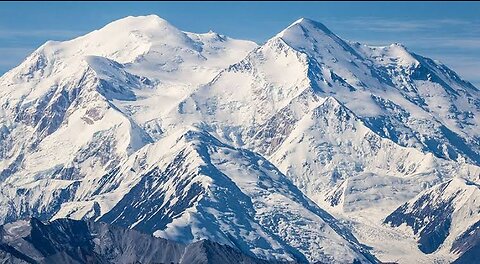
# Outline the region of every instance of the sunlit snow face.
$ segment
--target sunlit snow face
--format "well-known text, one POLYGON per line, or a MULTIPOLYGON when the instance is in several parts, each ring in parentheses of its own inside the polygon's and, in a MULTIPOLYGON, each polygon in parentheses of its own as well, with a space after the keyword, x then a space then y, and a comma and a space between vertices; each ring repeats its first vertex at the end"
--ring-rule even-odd
MULTIPOLYGON (((434 192, 446 182, 453 182, 447 196, 460 190, 476 195, 468 183, 479 179, 478 90, 443 65, 414 53, 400 44, 375 47, 344 41, 320 23, 306 19, 300 19, 261 45, 246 40, 237 40, 211 32, 203 34, 183 32, 157 16, 123 18, 87 35, 69 41, 45 43, 20 65, 0 78, 0 206, 0 221, 33 215, 46 219, 70 218, 99 220, 185 243, 207 238, 265 259, 352 262, 356 259, 366 263, 374 258, 360 248, 365 241, 388 259, 407 254, 418 243, 404 224, 408 216, 404 211, 397 221, 399 230, 383 225, 384 219, 404 204, 406 208, 419 200, 418 195, 434 192), (378 231, 383 240, 370 234, 378 231), (470 180, 451 180, 456 176, 470 180)), ((450 248, 452 242, 469 227, 463 226, 445 233, 444 247, 450 248)), ((476 210, 474 205, 463 199, 450 205, 454 213, 476 210)), ((418 250, 410 258, 428 261, 431 257, 418 250)), ((441 220, 463 223, 460 218, 452 215, 441 220)), ((443 251, 433 257, 450 258, 451 253, 443 251)))

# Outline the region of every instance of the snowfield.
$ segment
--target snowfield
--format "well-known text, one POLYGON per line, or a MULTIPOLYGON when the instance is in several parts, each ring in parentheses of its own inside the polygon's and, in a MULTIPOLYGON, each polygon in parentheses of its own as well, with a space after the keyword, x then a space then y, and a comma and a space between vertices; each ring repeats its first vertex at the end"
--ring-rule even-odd
MULTIPOLYGON (((479 258, 480 195, 480 90, 441 63, 414 53, 398 43, 380 48, 343 40, 320 23, 303 17, 261 45, 245 40, 238 40, 213 32, 199 34, 182 31, 155 15, 123 18, 78 38, 62 42, 48 41, 16 67, 0 77, 0 223, 5 224, 1 241, 29 233, 28 222, 17 220, 35 217, 42 221, 92 220, 136 230, 172 241, 190 245, 203 239, 231 247, 245 255, 221 248, 226 255, 252 264, 257 260, 334 263, 376 263, 382 261, 404 263, 467 263, 479 258)), ((43 259, 39 254, 20 248, 28 256, 43 259)), ((178 248, 171 259, 180 259, 178 248)))

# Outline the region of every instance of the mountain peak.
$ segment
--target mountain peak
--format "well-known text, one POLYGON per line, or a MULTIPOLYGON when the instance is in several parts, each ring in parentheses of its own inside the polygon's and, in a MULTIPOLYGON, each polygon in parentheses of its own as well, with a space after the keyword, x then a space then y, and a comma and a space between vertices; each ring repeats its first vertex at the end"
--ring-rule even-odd
POLYGON ((160 25, 163 24, 169 24, 169 22, 162 18, 156 15, 152 14, 151 15, 139 16, 128 16, 117 20, 110 23, 110 24, 125 23, 133 23, 152 24, 160 25))
POLYGON ((63 42, 62 46, 68 54, 69 51, 72 57, 76 57, 77 53, 76 50, 83 49, 83 55, 93 55, 105 57, 116 61, 120 63, 132 62, 140 56, 147 53, 156 45, 170 45, 177 46, 188 45, 192 42, 183 32, 165 20, 155 15, 150 15, 146 16, 129 16, 112 22, 99 29, 71 41, 63 42))
POLYGON ((279 34, 285 35, 283 34, 287 33, 292 30, 296 30, 299 28, 303 29, 303 31, 318 31, 322 32, 326 34, 333 34, 325 25, 319 22, 312 20, 308 18, 300 18, 294 22, 279 34))
POLYGON ((323 41, 331 42, 327 39, 332 39, 336 42, 341 42, 340 38, 337 36, 324 25, 322 23, 306 18, 300 18, 294 22, 275 36, 274 38, 280 38, 293 47, 302 46, 306 44, 305 41, 309 43, 310 41, 317 42, 325 42, 323 41))
POLYGON ((330 57, 334 55, 331 54, 337 54, 342 52, 342 50, 347 50, 354 55, 355 52, 348 44, 321 23, 307 18, 300 18, 275 36, 273 39, 278 38, 282 39, 286 44, 295 49, 300 51, 304 51, 310 54, 316 54, 319 52, 323 52, 330 53, 325 55, 330 57), (330 54, 335 48, 339 51, 330 54))
POLYGON ((156 15, 148 15, 144 16, 128 16, 124 18, 119 19, 108 24, 98 31, 114 31, 121 30, 125 32, 129 32, 136 31, 145 32, 156 31, 164 29, 178 31, 177 29, 164 19, 156 15))
MULTIPOLYGON (((322 24, 307 18, 298 19, 265 44, 259 46, 249 41, 232 39, 214 32, 198 33, 181 31, 156 15, 123 18, 74 40, 47 43, 25 60, 22 65, 0 78, 0 209, 0 224, 28 217, 38 217, 43 220, 63 218, 89 219, 134 229, 183 243, 207 238, 269 261, 361 263, 380 262, 368 253, 371 248, 384 262, 400 259, 405 263, 454 260, 448 249, 461 249, 479 236, 471 227, 480 220, 479 208, 480 139, 480 91, 464 82, 452 71, 428 58, 407 51, 398 43, 375 47, 344 41, 322 24), (455 175, 476 182, 469 184, 460 179, 438 186, 455 175), (385 217, 392 214, 393 226, 402 225, 398 230, 384 223, 385 217), (354 229, 344 225, 343 221, 356 221, 354 229), (447 242, 436 240, 439 229, 447 242), (417 236, 410 228, 422 228, 417 236), (378 237, 370 232, 379 229, 378 237)), ((20 240, 5 245, 20 245, 27 250, 37 257, 38 253, 21 239, 31 234, 22 228, 32 225, 24 222, 7 228, 7 236, 14 230, 20 240)), ((112 262, 135 256, 135 252, 112 246, 101 251, 122 253, 112 262)), ((64 234, 34 220, 35 228, 50 231, 46 238, 64 234)), ((71 260, 59 250, 59 256, 48 255, 48 262, 71 260)), ((123 237, 113 236, 121 242, 132 237, 128 234, 123 237)), ((146 242, 139 250, 156 248, 146 242)), ((157 255, 148 255, 160 262, 168 262, 157 255)), ((232 263, 236 261, 218 260, 213 263, 232 263)), ((3 260, 5 247, 0 247, 3 260)))
POLYGON ((299 19, 293 22, 291 25, 300 24, 311 23, 316 21, 310 20, 312 19, 302 17, 302 18, 299 19))

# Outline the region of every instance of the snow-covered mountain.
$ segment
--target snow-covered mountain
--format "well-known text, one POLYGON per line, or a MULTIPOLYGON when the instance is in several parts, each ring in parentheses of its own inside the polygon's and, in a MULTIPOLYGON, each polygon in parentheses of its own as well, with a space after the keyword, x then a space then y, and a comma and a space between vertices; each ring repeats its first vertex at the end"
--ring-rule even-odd
POLYGON ((420 193, 417 197, 401 206, 386 218, 385 222, 393 226, 397 227, 403 224, 411 228, 414 234, 418 236, 419 249, 425 253, 440 252, 446 255, 451 252, 456 256, 458 255, 463 262, 472 262, 480 257, 478 236, 480 221, 480 185, 470 181, 458 178, 454 178, 446 182, 433 187, 420 193))
POLYGON ((137 230, 182 243, 191 243, 205 239, 229 246, 260 259, 288 261, 333 263, 390 261, 431 263, 471 257, 478 243, 475 227, 480 211, 458 200, 480 183, 480 91, 441 63, 411 52, 399 43, 384 47, 373 47, 343 40, 320 23, 307 19, 300 19, 261 45, 211 32, 202 34, 183 32, 157 16, 126 17, 79 38, 63 42, 46 42, 21 64, 0 78, 0 222, 5 223, 33 216, 45 221, 61 218, 97 220, 137 230), (420 219, 426 215, 452 227, 443 229, 442 241, 437 240, 438 231, 429 232, 428 223, 420 219), (443 200, 454 210, 449 214, 428 208, 444 208, 443 200), (451 195, 444 193, 445 186, 456 185, 451 195), (403 223, 412 228, 402 228, 403 223))

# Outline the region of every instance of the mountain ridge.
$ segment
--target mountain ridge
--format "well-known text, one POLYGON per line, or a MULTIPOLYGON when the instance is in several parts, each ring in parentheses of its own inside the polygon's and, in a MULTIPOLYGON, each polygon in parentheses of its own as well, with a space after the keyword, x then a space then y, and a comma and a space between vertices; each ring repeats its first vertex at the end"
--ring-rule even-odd
MULTIPOLYGON (((480 149, 477 117, 480 112, 480 91, 442 64, 416 54, 399 44, 382 47, 372 47, 342 40, 322 24, 308 19, 299 19, 262 45, 234 39, 212 32, 201 34, 181 31, 157 16, 125 18, 71 41, 45 43, 20 65, 0 77, 0 186, 1 222, 32 216, 45 220, 64 218, 103 220, 188 243, 201 239, 210 239, 266 259, 332 262, 377 261, 365 248, 372 243, 371 253, 380 259, 392 259, 408 247, 390 253, 384 245, 414 245, 407 232, 398 242, 392 239, 380 246, 365 230, 372 225, 391 238, 400 231, 383 225, 384 218, 421 193, 460 176, 472 182, 480 181, 480 149), (110 34, 118 41, 107 40, 110 34)), ((413 252, 413 257, 427 264, 432 258, 451 259, 451 254, 413 252)))
POLYGON ((127 230, 100 222, 59 219, 45 223, 33 218, 28 220, 21 220, 1 226, 0 259, 9 263, 46 263, 59 261, 63 263, 124 263, 141 262, 188 263, 216 263, 226 261, 237 261, 241 263, 267 263, 267 262, 241 253, 230 247, 205 240, 186 245, 151 236, 132 230, 127 230))

